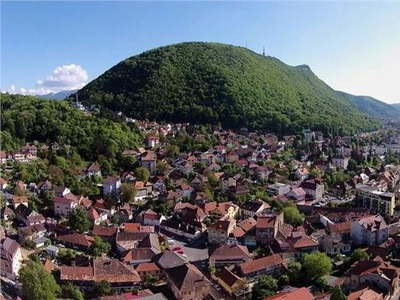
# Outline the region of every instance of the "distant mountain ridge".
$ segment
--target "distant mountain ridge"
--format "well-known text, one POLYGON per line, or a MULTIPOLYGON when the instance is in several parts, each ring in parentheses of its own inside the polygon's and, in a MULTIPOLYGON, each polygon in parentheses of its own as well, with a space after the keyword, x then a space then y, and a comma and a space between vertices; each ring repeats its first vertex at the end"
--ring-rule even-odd
POLYGON ((66 91, 61 91, 57 93, 52 93, 41 95, 35 95, 35 97, 40 98, 52 99, 59 100, 63 100, 72 94, 76 93, 79 90, 64 90, 66 91))
POLYGON ((392 107, 396 109, 396 110, 400 112, 400 103, 394 103, 396 104, 391 104, 392 107))
POLYGON ((358 109, 369 116, 375 118, 383 120, 391 120, 396 119, 400 120, 400 103, 399 106, 399 110, 393 109, 393 105, 388 104, 384 102, 369 96, 357 96, 347 93, 340 91, 336 91, 341 95, 347 99, 358 109))
MULTIPOLYGON (((343 134, 361 130, 374 130, 380 125, 375 119, 362 113, 344 97, 335 91, 316 76, 307 65, 290 66, 273 57, 260 55, 246 48, 216 43, 188 42, 153 49, 132 57, 125 59, 79 90, 79 100, 85 104, 122 112, 128 117, 171 122, 189 122, 199 124, 221 125, 228 128, 246 127, 283 133, 298 132, 306 128, 328 132, 334 128, 341 129, 343 134)), ((70 95, 71 102, 75 95, 70 95)))

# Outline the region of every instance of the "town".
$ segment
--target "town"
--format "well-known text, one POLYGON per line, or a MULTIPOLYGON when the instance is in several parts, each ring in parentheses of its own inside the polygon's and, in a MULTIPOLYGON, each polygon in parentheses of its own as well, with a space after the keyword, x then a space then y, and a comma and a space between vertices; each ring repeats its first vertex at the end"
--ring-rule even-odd
POLYGON ((1 173, 1 282, 4 295, 11 299, 17 296, 23 297, 23 290, 33 276, 42 276, 55 284, 43 283, 43 293, 58 293, 58 298, 77 299, 298 299, 399 299, 400 253, 400 159, 400 130, 392 123, 375 132, 358 133, 351 136, 327 135, 307 128, 297 135, 280 136, 265 132, 253 132, 244 127, 237 131, 187 124, 169 124, 129 119, 144 136, 143 147, 125 149, 119 156, 125 168, 119 172, 114 171, 106 160, 85 162, 85 167, 75 170, 73 179, 62 175, 71 169, 71 160, 78 160, 67 144, 30 142, 20 149, 0 153, 1 173))

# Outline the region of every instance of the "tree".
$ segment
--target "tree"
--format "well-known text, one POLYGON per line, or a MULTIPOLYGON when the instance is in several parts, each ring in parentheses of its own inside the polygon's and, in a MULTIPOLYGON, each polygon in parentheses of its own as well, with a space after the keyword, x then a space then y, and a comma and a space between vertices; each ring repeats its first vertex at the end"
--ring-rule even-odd
POLYGON ((303 216, 302 215, 299 211, 296 206, 288 206, 283 209, 284 214, 284 218, 285 222, 290 224, 294 226, 295 227, 301 224, 303 220, 303 216))
POLYGON ((108 281, 104 280, 103 280, 99 282, 95 282, 93 285, 94 292, 97 296, 101 296, 108 295, 112 294, 112 290, 111 285, 108 281))
POLYGON ((122 183, 120 187, 120 199, 122 203, 130 203, 134 202, 136 194, 136 189, 134 185, 130 183, 122 183))
POLYGON ((268 275, 261 275, 258 279, 257 283, 253 286, 252 293, 252 300, 260 300, 270 296, 274 295, 278 288, 277 280, 272 277, 268 275))
POLYGON ((61 291, 60 286, 56 282, 53 276, 45 270, 40 262, 30 261, 20 270, 20 282, 21 280, 24 295, 26 300, 57 300, 57 294, 61 291))
POLYGON ((301 269, 302 267, 300 263, 299 262, 295 262, 288 265, 288 269, 287 273, 289 277, 290 282, 292 285, 296 285, 298 282, 301 275, 301 269))
POLYGON ((361 249, 357 249, 351 254, 350 258, 350 262, 351 264, 357 261, 362 260, 368 260, 369 258, 369 256, 366 251, 365 251, 361 249))
POLYGON ((320 277, 316 280, 315 285, 323 292, 326 287, 328 283, 326 277, 322 276, 323 277, 320 277))
POLYGON ((163 174, 167 171, 168 167, 168 164, 164 162, 160 161, 158 161, 156 165, 156 173, 159 175, 165 175, 163 174))
POLYGON ((86 211, 83 207, 78 206, 78 207, 73 210, 70 214, 68 220, 68 225, 73 229, 80 232, 84 232, 89 230, 91 225, 91 224, 86 211))
POLYGON ((109 243, 103 241, 100 237, 96 236, 94 236, 94 240, 89 249, 90 252, 93 256, 98 257, 102 255, 104 253, 108 253, 111 249, 111 247, 109 243))
POLYGON ((134 172, 136 177, 136 180, 139 181, 147 182, 150 176, 150 172, 146 168, 140 167, 138 168, 136 168, 134 172))
POLYGON ((67 283, 67 284, 62 286, 61 288, 62 292, 61 293, 63 298, 71 299, 76 300, 84 300, 84 296, 82 292, 75 286, 71 283, 67 283))
POLYGON ((332 293, 330 299, 331 300, 346 300, 348 299, 346 295, 343 292, 340 287, 341 286, 336 286, 332 289, 332 293))
POLYGON ((330 274, 332 270, 332 264, 330 259, 325 253, 319 252, 313 252, 315 253, 307 254, 304 258, 304 260, 302 266, 304 273, 305 277, 310 280, 314 280, 322 276, 330 274))
POLYGON ((348 162, 347 170, 356 172, 357 170, 357 161, 353 159, 350 159, 348 162))
POLYGON ((174 157, 178 155, 180 152, 180 150, 178 146, 176 145, 171 145, 167 147, 167 152, 170 157, 174 157))

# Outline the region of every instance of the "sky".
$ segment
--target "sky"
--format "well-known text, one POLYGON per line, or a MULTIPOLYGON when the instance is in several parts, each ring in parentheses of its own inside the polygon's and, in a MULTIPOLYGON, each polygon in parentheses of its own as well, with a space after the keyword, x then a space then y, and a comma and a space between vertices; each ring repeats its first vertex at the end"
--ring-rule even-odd
POLYGON ((335 89, 358 95, 368 95, 388 103, 400 103, 400 1, 389 2, 349 1, 327 2, 294 1, 290 2, 258 1, 201 1, 197 2, 181 1, 120 1, 60 1, 56 2, 32 1, 3 1, 1 3, 1 68, 0 89, 11 93, 40 94, 80 88, 103 73, 123 59, 157 47, 187 41, 219 42, 245 47, 258 53, 262 53, 264 45, 266 54, 276 57, 290 66, 307 64, 319 78, 335 89))

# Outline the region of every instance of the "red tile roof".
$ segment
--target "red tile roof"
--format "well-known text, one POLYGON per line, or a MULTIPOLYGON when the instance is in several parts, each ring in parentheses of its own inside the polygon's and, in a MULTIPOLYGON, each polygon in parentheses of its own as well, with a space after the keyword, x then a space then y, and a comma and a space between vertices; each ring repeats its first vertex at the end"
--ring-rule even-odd
POLYGON ((257 271, 262 270, 270 266, 279 265, 283 265, 281 266, 286 267, 286 264, 281 254, 278 253, 254 260, 240 264, 239 267, 243 275, 246 275, 257 271))
POLYGON ((155 271, 159 271, 160 269, 157 265, 156 263, 152 262, 150 263, 142 263, 136 266, 135 268, 137 272, 144 272, 155 271))
POLYGON ((263 300, 312 300, 315 298, 314 297, 308 289, 304 287, 297 289, 293 291, 285 292, 280 292, 279 294, 269 297, 268 297, 263 300))

